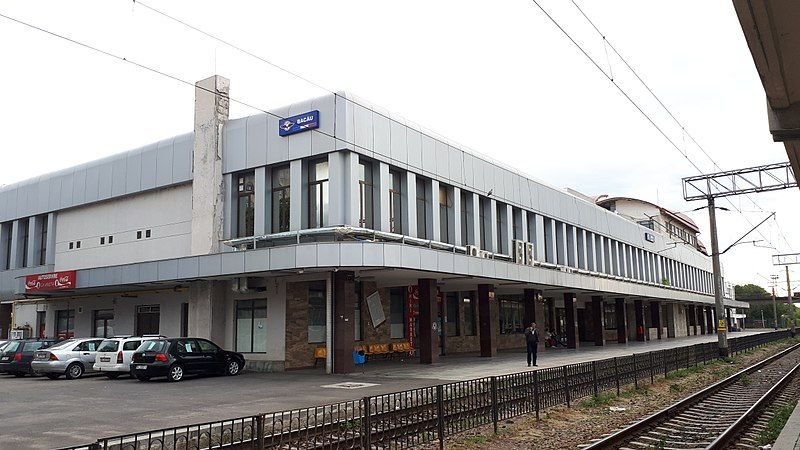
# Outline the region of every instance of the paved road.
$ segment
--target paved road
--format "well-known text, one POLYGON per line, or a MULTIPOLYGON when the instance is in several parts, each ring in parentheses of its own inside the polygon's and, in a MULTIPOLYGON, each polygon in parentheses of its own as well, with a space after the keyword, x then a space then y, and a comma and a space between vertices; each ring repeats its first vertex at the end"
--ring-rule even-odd
MULTIPOLYGON (((145 383, 126 378, 111 380, 101 376, 92 376, 79 380, 51 380, 41 377, 16 378, 0 374, 0 450, 49 448, 88 443, 102 437, 302 407, 312 406, 435 384, 458 379, 468 379, 527 370, 524 352, 503 353, 492 359, 467 356, 446 357, 433 366, 420 365, 416 360, 396 361, 377 361, 364 366, 364 373, 345 376, 326 376, 321 369, 268 374, 260 373, 244 373, 235 377, 189 378, 179 384, 156 380, 145 383), (321 386, 340 382, 366 382, 378 385, 354 390, 326 388, 321 386)), ((550 351, 541 355, 540 367, 552 366, 715 340, 716 336, 699 336, 687 338, 601 347, 588 346, 582 349, 550 351)), ((739 336, 750 333, 735 333, 739 336)))

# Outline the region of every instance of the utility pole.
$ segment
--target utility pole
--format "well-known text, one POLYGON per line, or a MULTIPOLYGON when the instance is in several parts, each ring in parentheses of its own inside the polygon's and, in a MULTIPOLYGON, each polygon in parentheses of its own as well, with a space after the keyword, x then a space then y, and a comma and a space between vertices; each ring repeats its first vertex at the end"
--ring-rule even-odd
POLYGON ((727 337, 727 324, 723 299, 723 290, 721 272, 720 255, 719 250, 714 197, 709 195, 708 198, 708 205, 710 224, 710 228, 712 252, 712 258, 714 289, 716 316, 718 320, 717 329, 719 355, 723 357, 728 356, 729 352, 727 337))
POLYGON ((785 268, 787 288, 787 300, 789 307, 789 312, 791 323, 791 333, 793 337, 795 334, 795 311, 792 296, 791 284, 790 280, 789 271, 789 266, 787 264, 785 268))
POLYGON ((772 285, 772 301, 773 305, 774 323, 774 328, 776 331, 779 327, 778 323, 777 308, 776 296, 775 289, 778 277, 778 275, 771 275, 772 285))

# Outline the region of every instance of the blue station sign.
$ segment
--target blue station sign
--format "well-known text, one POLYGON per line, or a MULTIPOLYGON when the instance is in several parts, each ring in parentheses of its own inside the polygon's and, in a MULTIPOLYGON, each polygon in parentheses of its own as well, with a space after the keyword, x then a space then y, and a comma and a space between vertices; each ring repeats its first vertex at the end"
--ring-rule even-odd
POLYGON ((653 243, 655 242, 655 237, 652 233, 646 232, 645 233, 645 237, 646 241, 653 243))
POLYGON ((279 136, 287 136, 298 133, 319 128, 319 110, 314 110, 309 112, 282 119, 279 122, 279 136))

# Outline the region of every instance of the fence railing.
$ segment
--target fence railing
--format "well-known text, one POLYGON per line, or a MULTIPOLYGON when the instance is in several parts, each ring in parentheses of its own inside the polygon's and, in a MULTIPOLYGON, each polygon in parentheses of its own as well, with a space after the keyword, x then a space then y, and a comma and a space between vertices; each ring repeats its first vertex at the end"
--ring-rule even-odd
MULTIPOLYGON (((446 438, 479 426, 493 425, 496 432, 501 421, 525 414, 535 414, 538 420, 541 410, 559 405, 569 406, 577 400, 609 391, 620 393, 623 388, 650 383, 677 370, 708 363, 718 357, 717 342, 711 342, 543 369, 457 382, 367 397, 361 399, 307 408, 302 408, 226 420, 104 438, 88 445, 67 448, 73 450, 177 450, 226 448, 231 449, 402 449, 435 442, 442 448, 446 438)), ((788 329, 729 339, 730 351, 735 354, 790 336, 788 329)))

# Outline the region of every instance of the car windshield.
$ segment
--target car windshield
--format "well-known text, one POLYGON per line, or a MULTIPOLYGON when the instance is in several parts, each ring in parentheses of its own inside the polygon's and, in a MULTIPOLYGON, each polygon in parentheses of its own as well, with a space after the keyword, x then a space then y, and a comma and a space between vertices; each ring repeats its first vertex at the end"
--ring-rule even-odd
POLYGON ((165 347, 167 341, 157 341, 149 341, 143 342, 141 346, 137 350, 137 352, 145 352, 149 351, 162 352, 165 347))
POLYGON ((119 341, 115 340, 104 340, 99 347, 97 351, 100 352, 114 352, 118 350, 119 345, 119 341))
POLYGON ((74 344, 78 341, 74 339, 69 339, 52 345, 52 346, 48 347, 53 350, 60 350, 68 347, 74 344))

